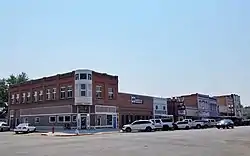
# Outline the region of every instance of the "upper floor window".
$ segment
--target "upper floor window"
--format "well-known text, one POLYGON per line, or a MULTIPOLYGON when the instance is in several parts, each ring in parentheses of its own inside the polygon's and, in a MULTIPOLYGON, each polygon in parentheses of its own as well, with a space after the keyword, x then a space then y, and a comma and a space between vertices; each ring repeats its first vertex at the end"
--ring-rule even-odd
POLYGON ((55 100, 56 98, 56 88, 53 88, 52 91, 52 100, 55 100))
POLYGON ((39 101, 43 101, 43 90, 40 90, 39 95, 39 101))
POLYGON ((26 102, 30 102, 31 100, 31 94, 32 93, 28 92, 27 91, 26 102))
POLYGON ((22 103, 25 103, 26 97, 26 93, 22 93, 22 103))
POLYGON ((81 96, 86 96, 86 84, 81 84, 80 92, 81 96))
POLYGON ((92 80, 92 75, 90 74, 88 74, 88 80, 92 80))
POLYGON ((87 78, 87 74, 85 73, 81 73, 80 76, 80 80, 86 80, 87 78))
POLYGON ((166 106, 163 106, 163 110, 166 110, 166 106))
POLYGON ((16 103, 19 103, 19 94, 16 94, 16 103))
POLYGON ((155 109, 158 110, 158 106, 156 104, 155 109))
POLYGON ((46 100, 50 100, 51 98, 51 94, 50 89, 47 89, 46 92, 46 100))
POLYGON ((75 80, 79 80, 79 74, 75 74, 75 80))
POLYGON ((15 102, 15 96, 16 95, 12 94, 11 99, 11 103, 14 104, 15 102))
POLYGON ((36 90, 34 93, 34 100, 32 101, 37 102, 38 101, 38 97, 37 92, 36 90))
POLYGON ((72 98, 73 96, 73 91, 72 86, 68 86, 67 91, 67 98, 72 98))
POLYGON ((102 98, 102 86, 98 85, 96 87, 96 98, 102 98))
POLYGON ((108 97, 109 99, 113 99, 114 97, 114 92, 113 88, 108 88, 108 97))
POLYGON ((65 87, 61 87, 60 90, 60 97, 61 99, 65 99, 66 95, 66 88, 65 87))

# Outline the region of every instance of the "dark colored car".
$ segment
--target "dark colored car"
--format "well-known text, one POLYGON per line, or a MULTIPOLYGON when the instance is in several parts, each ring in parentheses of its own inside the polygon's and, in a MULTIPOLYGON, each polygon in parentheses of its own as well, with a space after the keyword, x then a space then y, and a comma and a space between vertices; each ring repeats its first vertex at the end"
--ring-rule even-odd
POLYGON ((223 128, 223 129, 228 128, 226 129, 232 128, 233 130, 234 126, 234 122, 232 120, 228 119, 224 119, 220 121, 219 121, 216 126, 218 129, 223 128))

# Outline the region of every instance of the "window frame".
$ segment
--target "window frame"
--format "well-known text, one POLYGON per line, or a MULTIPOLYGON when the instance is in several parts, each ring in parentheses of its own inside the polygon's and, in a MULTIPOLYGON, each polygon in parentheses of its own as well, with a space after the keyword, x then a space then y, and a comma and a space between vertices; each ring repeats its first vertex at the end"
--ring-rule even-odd
POLYGON ((77 115, 72 115, 71 119, 72 117, 71 122, 76 123, 77 121, 77 115), (74 119, 75 117, 75 121, 74 119))
POLYGON ((87 78, 88 80, 92 80, 92 74, 87 74, 87 78))
POLYGON ((96 91, 96 98, 98 99, 102 99, 103 98, 102 95, 102 86, 100 85, 96 85, 96 89, 95 87, 96 91), (97 95, 101 94, 100 95, 100 96, 97 95), (98 88, 98 89, 97 90, 97 88, 98 88))
POLYGON ((43 101, 43 90, 40 90, 39 92, 39 96, 38 100, 41 101, 43 101))
POLYGON ((50 116, 49 117, 49 123, 56 123, 57 119, 56 116, 50 116), (51 119, 52 117, 55 118, 55 121, 51 121, 51 119))
POLYGON ((61 88, 60 86, 60 99, 65 99, 66 97, 66 87, 62 86, 61 88), (61 96, 64 95, 64 97, 61 96), (62 90, 63 89, 65 90, 62 90))
POLYGON ((56 100, 57 99, 56 96, 57 88, 52 88, 52 100, 56 100))
POLYGON ((64 116, 60 115, 58 116, 57 117, 57 123, 64 123, 65 119, 64 121, 64 116), (59 118, 62 117, 63 121, 59 121, 59 118))
POLYGON ((28 104, 31 100, 30 101, 31 96, 31 92, 27 92, 26 101, 28 104))
POLYGON ((51 100, 51 90, 50 89, 46 89, 46 100, 51 100))
POLYGON ((33 94, 34 100, 34 102, 38 102, 38 92, 36 91, 34 91, 34 96, 33 94))
POLYGON ((64 122, 66 123, 70 123, 71 121, 71 115, 65 115, 64 118, 64 122), (66 117, 69 117, 69 121, 66 121, 66 117))
POLYGON ((114 88, 110 87, 108 89, 108 99, 110 100, 114 99, 114 88), (111 92, 110 90, 111 88, 111 92))
POLYGON ((16 94, 16 99, 15 97, 16 103, 18 103, 19 105, 20 95, 19 94, 20 93, 16 94))
POLYGON ((26 92, 22 93, 22 103, 25 103, 26 101, 26 93, 24 93, 26 92))
POLYGON ((35 123, 40 123, 40 117, 35 117, 35 123), (38 122, 37 120, 38 118, 38 122))
POLYGON ((78 74, 75 74, 75 80, 79 80, 80 78, 80 74, 76 73, 78 74))
POLYGON ((15 94, 12 94, 11 97, 11 103, 14 104, 15 104, 15 94))
POLYGON ((67 88, 67 97, 68 99, 73 98, 73 86, 71 85, 70 84, 67 88), (69 96, 69 92, 70 94, 72 96, 69 96))
POLYGON ((80 75, 79 79, 82 80, 87 80, 88 76, 87 73, 80 73, 80 75), (83 75, 85 75, 85 77, 83 78, 80 77, 83 75))
POLYGON ((85 84, 80 84, 80 96, 82 97, 86 97, 87 95, 87 85, 85 84), (82 92, 85 92, 85 96, 82 95, 82 92), (82 86, 85 86, 83 90, 82 86))

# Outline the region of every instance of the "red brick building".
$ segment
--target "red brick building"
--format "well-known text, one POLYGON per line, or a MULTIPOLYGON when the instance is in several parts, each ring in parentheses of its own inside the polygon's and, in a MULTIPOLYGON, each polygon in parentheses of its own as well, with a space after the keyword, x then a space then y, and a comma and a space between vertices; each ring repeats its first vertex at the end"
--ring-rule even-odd
POLYGON ((117 102, 119 117, 119 123, 120 127, 125 124, 131 123, 132 122, 136 120, 143 119, 149 119, 153 117, 153 97, 140 95, 125 93, 118 93, 118 104, 117 102))
POLYGON ((29 81, 19 85, 10 86, 9 93, 9 121, 11 126, 13 127, 21 122, 28 122, 40 128, 50 128, 54 126, 57 128, 62 128, 67 122, 73 127, 79 126, 84 129, 86 126, 97 127, 117 127, 117 114, 118 92, 118 76, 114 76, 89 70, 77 70, 71 72, 29 81), (77 120, 80 120, 81 125, 77 125, 77 120))

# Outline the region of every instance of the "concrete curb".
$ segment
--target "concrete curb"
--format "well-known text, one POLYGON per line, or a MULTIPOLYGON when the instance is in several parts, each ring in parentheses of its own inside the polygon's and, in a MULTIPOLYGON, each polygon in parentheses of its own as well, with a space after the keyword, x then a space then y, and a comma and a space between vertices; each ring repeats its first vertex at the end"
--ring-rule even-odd
POLYGON ((94 135, 90 133, 78 134, 79 135, 75 134, 51 134, 44 133, 40 134, 43 136, 47 136, 58 137, 68 137, 77 136, 81 136, 94 135))

